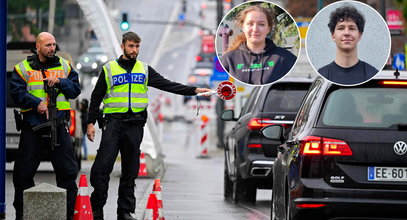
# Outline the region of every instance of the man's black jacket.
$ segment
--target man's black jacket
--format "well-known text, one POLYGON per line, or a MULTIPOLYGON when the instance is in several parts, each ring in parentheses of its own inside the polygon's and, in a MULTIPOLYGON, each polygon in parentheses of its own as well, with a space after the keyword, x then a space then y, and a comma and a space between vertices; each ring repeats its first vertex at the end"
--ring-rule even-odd
MULTIPOLYGON (((196 87, 191 86, 187 86, 176 82, 171 81, 165 78, 157 72, 150 66, 148 66, 148 82, 147 86, 150 86, 164 91, 171 92, 176 94, 185 95, 196 95, 195 91, 196 87)), ((105 74, 103 69, 100 74, 97 82, 91 96, 88 119, 87 123, 95 124, 96 120, 99 115, 99 107, 103 99, 106 94, 107 86, 105 78, 105 74)), ((119 65, 129 73, 130 73, 135 64, 136 60, 127 60, 122 58, 122 55, 117 61, 119 65)))
MULTIPOLYGON (((27 83, 20 76, 14 68, 12 75, 10 83, 10 88, 11 96, 14 101, 20 108, 27 109, 32 108, 32 110, 24 113, 24 119, 29 125, 34 126, 43 123, 47 121, 45 114, 40 114, 37 112, 37 108, 41 101, 42 100, 27 92, 27 83)), ((60 83, 57 86, 67 99, 75 99, 81 93, 79 81, 78 74, 71 66, 71 70, 69 73, 67 78, 59 78, 60 83)), ((35 54, 26 58, 29 63, 31 67, 35 70, 44 70, 55 67, 61 66, 58 55, 53 57, 54 58, 49 59, 44 63, 40 62, 37 54, 35 54)), ((66 116, 67 111, 57 111, 58 118, 62 118, 66 116)))

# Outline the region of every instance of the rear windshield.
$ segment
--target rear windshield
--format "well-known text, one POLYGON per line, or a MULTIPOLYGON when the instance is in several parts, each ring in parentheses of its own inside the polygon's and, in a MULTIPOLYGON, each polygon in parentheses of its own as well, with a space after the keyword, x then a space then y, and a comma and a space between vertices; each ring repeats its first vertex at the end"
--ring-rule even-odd
POLYGON ((310 85, 311 84, 304 83, 298 84, 294 83, 289 84, 284 84, 276 85, 272 86, 268 92, 267 96, 263 110, 265 112, 290 112, 295 113, 297 112, 302 101, 310 85))
POLYGON ((399 124, 407 124, 407 90, 402 88, 353 88, 351 89, 341 89, 333 92, 329 95, 322 114, 322 124, 329 126, 363 127, 387 128, 399 124))

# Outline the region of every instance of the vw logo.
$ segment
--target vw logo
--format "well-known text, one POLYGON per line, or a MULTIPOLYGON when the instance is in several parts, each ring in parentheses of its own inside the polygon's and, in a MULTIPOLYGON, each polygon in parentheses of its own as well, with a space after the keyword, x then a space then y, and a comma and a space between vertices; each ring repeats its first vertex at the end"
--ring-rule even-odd
POLYGON ((407 145, 406 143, 402 141, 399 141, 395 143, 393 149, 394 147, 394 152, 399 155, 404 155, 407 151, 407 145))

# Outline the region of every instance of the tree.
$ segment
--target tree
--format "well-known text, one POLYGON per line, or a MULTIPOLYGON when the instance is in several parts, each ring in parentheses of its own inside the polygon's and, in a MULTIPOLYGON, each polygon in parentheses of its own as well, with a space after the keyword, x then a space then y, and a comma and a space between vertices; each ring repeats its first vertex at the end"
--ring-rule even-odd
MULTIPOLYGON (((13 0, 8 2, 7 8, 8 12, 8 34, 12 35, 12 40, 17 41, 21 41, 22 37, 21 29, 24 27, 29 26, 31 30, 31 33, 36 35, 44 29, 44 27, 38 27, 38 19, 49 19, 46 17, 39 18, 39 13, 40 9, 46 16, 49 9, 49 0, 37 0, 33 1, 21 0, 13 0), (27 13, 28 10, 34 11, 36 17, 29 17, 27 13)), ((57 17, 61 15, 61 11, 63 11, 62 5, 63 1, 61 0, 57 0, 56 5, 57 17)), ((60 25, 64 23, 57 19, 56 25, 60 25)), ((46 24, 49 22, 42 22, 42 24, 46 24)))

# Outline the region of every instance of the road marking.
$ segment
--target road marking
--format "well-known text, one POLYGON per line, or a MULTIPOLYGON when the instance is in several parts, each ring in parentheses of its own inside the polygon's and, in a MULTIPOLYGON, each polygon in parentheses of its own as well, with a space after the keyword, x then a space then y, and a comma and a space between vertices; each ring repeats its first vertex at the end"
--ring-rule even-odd
POLYGON ((255 209, 249 207, 242 204, 240 204, 238 205, 253 212, 264 217, 269 218, 269 216, 255 209))

